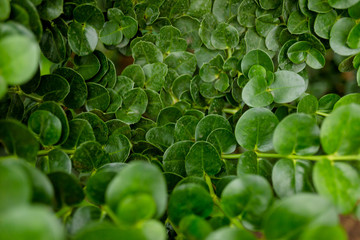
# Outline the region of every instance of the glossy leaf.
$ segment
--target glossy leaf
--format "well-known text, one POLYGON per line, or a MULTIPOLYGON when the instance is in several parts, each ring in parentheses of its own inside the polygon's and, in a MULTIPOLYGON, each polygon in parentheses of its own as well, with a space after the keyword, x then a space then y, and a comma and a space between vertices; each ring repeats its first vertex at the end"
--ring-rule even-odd
POLYGON ((148 102, 147 96, 145 92, 145 91, 139 88, 135 88, 127 92, 124 96, 123 103, 123 107, 116 112, 116 117, 120 120, 126 123, 131 124, 135 123, 139 121, 141 116, 146 110, 146 109, 148 102))
POLYGON ((147 64, 150 64, 163 61, 163 56, 160 50, 153 44, 149 42, 141 41, 140 41, 134 45, 132 49, 132 55, 134 59, 134 63, 143 66, 147 64))
POLYGON ((85 56, 93 52, 98 42, 98 36, 96 31, 92 26, 88 25, 83 25, 79 23, 75 22, 74 22, 70 24, 68 32, 68 40, 71 48, 77 55, 81 56, 85 56))
POLYGON ((290 102, 296 99, 301 96, 301 94, 306 90, 305 81, 300 75, 290 71, 282 70, 283 71, 279 71, 275 72, 275 79, 274 83, 270 85, 270 88, 273 94, 274 98, 274 102, 279 103, 283 103, 290 102))
POLYGON ((193 142, 189 141, 181 141, 175 143, 168 148, 165 152, 163 156, 163 166, 165 171, 178 174, 182 176, 186 176, 185 163, 185 159, 190 149, 193 144, 193 142))
POLYGON ((225 129, 232 131, 230 124, 224 117, 218 115, 212 114, 211 115, 207 115, 207 116, 200 120, 196 127, 195 132, 195 137, 196 141, 202 140, 205 141, 211 133, 212 131, 220 128, 225 129))
POLYGON ((360 48, 356 49, 349 48, 347 44, 348 36, 351 30, 355 25, 355 23, 353 19, 349 18, 340 18, 334 25, 331 30, 330 35, 330 45, 333 50, 338 54, 344 56, 348 56, 356 54, 360 52, 360 48))
POLYGON ((185 166, 187 175, 192 176, 203 176, 205 173, 211 176, 216 174, 220 171, 221 167, 221 160, 220 156, 215 147, 211 144, 207 142, 201 141, 197 141, 190 149, 186 157, 185 162, 185 166))
POLYGON ((239 120, 236 125, 235 132, 235 136, 238 143, 243 147, 248 150, 253 150, 268 151, 273 148, 273 144, 272 140, 275 129, 278 123, 278 120, 274 114, 269 110, 262 108, 254 108, 247 111, 243 114, 239 120))

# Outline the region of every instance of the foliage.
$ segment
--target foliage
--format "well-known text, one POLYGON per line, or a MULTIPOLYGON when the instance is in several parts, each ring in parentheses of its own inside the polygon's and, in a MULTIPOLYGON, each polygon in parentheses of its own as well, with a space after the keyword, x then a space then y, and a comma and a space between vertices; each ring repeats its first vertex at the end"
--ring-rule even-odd
POLYGON ((319 82, 313 70, 337 67, 340 72, 357 71, 357 82, 360 86, 360 0, 354 0, 44 0, 0 0, 0 239, 72 239, 76 240, 89 239, 179 239, 240 239, 253 240, 261 234, 263 239, 302 240, 320 239, 337 240, 348 239, 339 222, 339 214, 359 214, 360 184, 360 93, 345 94, 342 98, 334 91, 315 92, 324 85, 336 88, 338 79, 319 82), (133 63, 120 70, 115 53, 131 58, 133 63), (330 65, 332 56, 339 66, 330 65))

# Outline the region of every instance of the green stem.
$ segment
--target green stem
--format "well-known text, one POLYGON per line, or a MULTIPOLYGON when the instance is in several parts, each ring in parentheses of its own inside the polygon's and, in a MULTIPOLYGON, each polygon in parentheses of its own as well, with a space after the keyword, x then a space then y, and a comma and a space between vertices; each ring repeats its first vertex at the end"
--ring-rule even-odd
POLYGON ((328 117, 329 115, 329 114, 318 111, 314 112, 318 115, 325 117, 328 117))
MULTIPOLYGON (((297 109, 297 107, 290 104, 284 103, 280 104, 278 104, 278 105, 287 107, 293 109, 297 109)), ((319 115, 320 116, 327 117, 330 115, 328 114, 320 111, 316 111, 315 114, 319 115)))
POLYGON ((9 89, 8 93, 12 93, 17 94, 20 96, 24 96, 29 98, 33 100, 38 102, 42 102, 43 100, 41 98, 31 94, 27 94, 25 93, 20 89, 9 89))
MULTIPOLYGON (((323 159, 327 159, 335 161, 345 161, 360 160, 360 155, 337 156, 335 155, 318 155, 310 156, 290 155, 286 155, 271 153, 260 153, 258 152, 256 153, 258 157, 271 158, 280 158, 295 159, 302 160, 319 161, 323 159)), ((243 154, 230 154, 226 155, 222 155, 222 158, 229 159, 237 159, 243 154)))
POLYGON ((204 177, 207 184, 210 192, 210 196, 212 197, 214 203, 226 217, 230 219, 231 223, 235 226, 241 229, 245 229, 244 228, 240 222, 239 222, 237 218, 234 218, 227 215, 222 208, 221 205, 219 198, 217 196, 214 191, 210 176, 205 173, 204 177))
POLYGON ((233 114, 233 115, 237 113, 240 109, 236 108, 234 109, 224 108, 222 111, 225 113, 232 114, 233 114))
POLYGON ((231 58, 232 56, 232 49, 231 48, 227 48, 227 58, 231 58))
POLYGON ((121 224, 117 216, 116 215, 108 206, 104 205, 105 206, 102 206, 103 211, 105 211, 105 212, 110 218, 117 226, 121 226, 121 224))
MULTIPOLYGON (((48 149, 46 150, 39 150, 37 154, 37 156, 46 156, 48 155, 50 151, 55 150, 53 149, 48 149)), ((66 153, 71 155, 75 153, 75 150, 61 149, 60 150, 66 153)))

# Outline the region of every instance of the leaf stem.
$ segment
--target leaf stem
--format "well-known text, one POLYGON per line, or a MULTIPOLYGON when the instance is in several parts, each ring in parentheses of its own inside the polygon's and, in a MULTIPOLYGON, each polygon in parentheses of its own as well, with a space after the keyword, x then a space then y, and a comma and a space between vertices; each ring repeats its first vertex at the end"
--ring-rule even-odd
POLYGON ((117 226, 121 226, 121 224, 118 218, 114 212, 106 205, 102 206, 103 211, 105 211, 105 212, 110 218, 117 226))
POLYGON ((237 113, 240 109, 237 108, 233 109, 228 108, 224 108, 222 111, 225 113, 232 114, 233 114, 233 115, 237 113))
MULTIPOLYGON (((323 159, 327 159, 335 161, 343 161, 360 160, 360 155, 349 155, 345 156, 327 155, 318 155, 310 156, 290 155, 286 155, 271 153, 264 153, 256 152, 256 153, 258 157, 271 158, 280 158, 295 159, 302 160, 319 161, 323 159)), ((222 158, 229 159, 237 159, 243 154, 226 154, 222 155, 222 158)))
MULTIPOLYGON (((48 155, 50 151, 55 150, 53 149, 48 149, 44 150, 39 150, 37 154, 38 157, 42 156, 46 156, 48 155)), ((62 149, 58 149, 66 153, 67 154, 71 155, 75 153, 75 150, 62 149)))
POLYGON ((214 203, 227 218, 230 219, 230 220, 232 224, 240 229, 244 229, 244 228, 241 223, 242 222, 239 222, 237 218, 232 217, 228 216, 222 208, 221 205, 220 201, 216 194, 215 194, 213 186, 211 180, 210 176, 205 173, 204 177, 207 184, 210 192, 210 196, 212 197, 214 203))

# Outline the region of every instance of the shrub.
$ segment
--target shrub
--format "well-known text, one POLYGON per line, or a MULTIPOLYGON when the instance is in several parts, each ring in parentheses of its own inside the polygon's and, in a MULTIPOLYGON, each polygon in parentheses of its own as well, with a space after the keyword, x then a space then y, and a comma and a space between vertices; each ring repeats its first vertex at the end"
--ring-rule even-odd
POLYGON ((351 72, 357 68, 357 81, 360 86, 360 0, 235 0, 0 0, 0 142, 0 239, 128 239, 207 239, 254 239, 261 234, 263 239, 302 240, 321 239, 348 239, 339 222, 339 214, 353 214, 360 217, 360 209, 357 205, 360 197, 360 93, 337 95, 333 78, 321 82, 313 69, 331 69, 335 61, 340 72, 351 72), (132 58, 133 63, 121 69, 116 53, 132 58), (315 83, 323 88, 315 92, 315 83))

